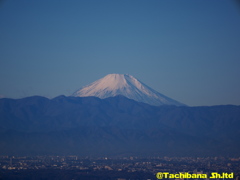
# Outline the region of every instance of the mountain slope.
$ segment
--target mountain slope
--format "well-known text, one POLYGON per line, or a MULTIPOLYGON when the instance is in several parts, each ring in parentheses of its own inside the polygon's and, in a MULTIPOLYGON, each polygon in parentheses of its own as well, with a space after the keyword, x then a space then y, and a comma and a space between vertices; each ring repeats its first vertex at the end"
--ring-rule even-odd
POLYGON ((143 102, 148 104, 157 106, 162 105, 172 105, 181 106, 185 105, 172 99, 154 90, 138 80, 132 76, 127 74, 110 74, 76 91, 72 96, 78 97, 82 97, 93 96, 98 97, 102 99, 119 95, 122 95, 130 99, 132 99, 139 102, 143 102))

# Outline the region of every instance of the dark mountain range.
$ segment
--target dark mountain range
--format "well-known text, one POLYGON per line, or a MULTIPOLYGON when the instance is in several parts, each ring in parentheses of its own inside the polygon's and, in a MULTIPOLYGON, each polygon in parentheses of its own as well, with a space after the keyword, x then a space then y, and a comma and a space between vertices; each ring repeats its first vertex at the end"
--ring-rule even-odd
POLYGON ((0 155, 62 155, 73 154, 85 156, 96 156, 115 155, 119 156, 128 155, 134 155, 153 156, 157 155, 186 156, 239 156, 240 140, 240 106, 226 105, 222 106, 200 107, 174 106, 153 106, 126 98, 123 96, 118 96, 104 99, 100 99, 96 97, 70 97, 60 96, 53 99, 49 99, 37 96, 20 99, 0 99, 0 155))

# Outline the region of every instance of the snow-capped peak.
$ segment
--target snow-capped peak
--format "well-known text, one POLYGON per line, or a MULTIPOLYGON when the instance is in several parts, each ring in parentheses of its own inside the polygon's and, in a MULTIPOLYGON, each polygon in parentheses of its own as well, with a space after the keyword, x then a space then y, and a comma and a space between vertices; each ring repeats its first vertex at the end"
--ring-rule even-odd
POLYGON ((98 97, 102 99, 119 95, 122 95, 130 99, 132 99, 141 102, 147 103, 153 105, 175 105, 179 106, 184 105, 172 99, 167 97, 152 89, 132 76, 127 74, 109 74, 104 77, 76 91, 72 96, 79 97, 93 96, 98 97))

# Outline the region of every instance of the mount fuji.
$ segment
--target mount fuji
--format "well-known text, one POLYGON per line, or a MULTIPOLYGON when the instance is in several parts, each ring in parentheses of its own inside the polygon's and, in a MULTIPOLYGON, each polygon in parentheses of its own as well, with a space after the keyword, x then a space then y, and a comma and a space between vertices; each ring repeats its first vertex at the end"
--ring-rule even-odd
POLYGON ((148 86, 132 76, 127 74, 109 74, 104 77, 76 91, 72 96, 77 97, 83 97, 94 96, 103 99, 116 96, 121 95, 139 102, 143 102, 152 105, 156 106, 163 105, 168 105, 185 106, 185 105, 162 94, 154 90, 148 86))

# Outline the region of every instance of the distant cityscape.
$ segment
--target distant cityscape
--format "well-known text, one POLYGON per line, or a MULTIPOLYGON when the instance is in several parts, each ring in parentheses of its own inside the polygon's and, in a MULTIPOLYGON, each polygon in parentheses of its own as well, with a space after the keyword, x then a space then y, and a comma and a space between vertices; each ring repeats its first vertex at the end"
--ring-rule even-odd
POLYGON ((212 172, 223 173, 234 173, 234 179, 239 180, 240 172, 240 157, 236 158, 216 157, 147 157, 121 157, 117 158, 105 157, 94 158, 90 157, 68 156, 34 156, 30 157, 24 156, 19 157, 17 156, 0 156, 0 179, 70 179, 74 180, 81 179, 102 179, 125 180, 146 179, 150 180, 157 179, 155 175, 159 172, 165 172, 174 173, 185 172, 197 174, 211 174, 212 172))

